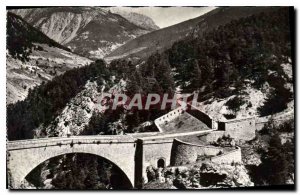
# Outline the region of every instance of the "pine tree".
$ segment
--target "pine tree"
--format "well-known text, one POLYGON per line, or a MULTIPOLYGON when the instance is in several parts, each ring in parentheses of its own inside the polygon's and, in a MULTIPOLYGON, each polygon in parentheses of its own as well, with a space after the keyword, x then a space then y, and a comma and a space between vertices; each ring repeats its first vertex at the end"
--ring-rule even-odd
POLYGON ((135 94, 140 92, 140 86, 138 84, 136 77, 132 76, 132 77, 128 79, 126 87, 126 93, 129 97, 133 97, 135 94))
POLYGON ((201 70, 198 64, 197 60, 195 60, 193 66, 193 71, 191 73, 191 80, 190 78, 191 84, 191 88, 193 91, 199 89, 201 87, 202 83, 202 75, 201 70))
POLYGON ((97 189, 98 187, 98 182, 99 178, 98 173, 97 167, 98 169, 98 163, 96 158, 92 158, 89 164, 87 176, 85 180, 85 183, 86 189, 97 189))
POLYGON ((158 64, 161 64, 156 68, 155 73, 155 77, 159 84, 165 92, 171 89, 174 89, 175 83, 174 85, 174 80, 171 74, 171 69, 169 64, 165 61, 165 60, 158 64))
POLYGON ((281 140, 278 134, 274 134, 271 138, 269 142, 269 145, 268 150, 261 158, 262 163, 260 167, 261 173, 261 175, 266 183, 270 185, 285 185, 288 178, 288 163, 286 159, 287 157, 285 152, 281 143, 281 140))

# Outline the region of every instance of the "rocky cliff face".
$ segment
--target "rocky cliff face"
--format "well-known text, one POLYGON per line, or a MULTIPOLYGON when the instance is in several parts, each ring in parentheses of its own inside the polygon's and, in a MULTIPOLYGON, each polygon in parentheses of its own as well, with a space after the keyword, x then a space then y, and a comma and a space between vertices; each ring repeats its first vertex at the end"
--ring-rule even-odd
POLYGON ((55 7, 50 8, 44 8, 24 9, 12 10, 10 11, 20 16, 32 25, 40 30, 48 36, 59 43, 70 48, 75 52, 90 58, 102 58, 121 45, 132 39, 149 32, 155 29, 145 28, 138 26, 119 15, 111 13, 109 10, 97 7, 55 7))
POLYGON ((133 12, 129 12, 120 10, 118 7, 114 7, 109 9, 114 13, 118 14, 125 18, 129 21, 136 25, 148 30, 152 31, 154 30, 158 30, 159 28, 151 18, 141 14, 133 12))
POLYGON ((146 184, 144 188, 149 189, 155 189, 157 188, 152 188, 153 186, 169 184, 169 189, 175 188, 180 189, 196 189, 219 188, 225 187, 229 188, 240 187, 245 187, 254 186, 253 182, 251 181, 247 170, 243 164, 215 164, 209 162, 193 166, 187 165, 188 166, 169 167, 165 169, 160 168, 156 169, 149 167, 147 169, 148 176, 152 179, 148 184, 146 184), (152 184, 156 183, 156 185, 152 184))
POLYGON ((67 134, 76 135, 80 135, 84 133, 84 129, 89 123, 94 112, 95 113, 104 113, 106 109, 104 105, 102 105, 101 98, 106 90, 108 91, 105 93, 119 92, 124 92, 126 83, 124 80, 122 80, 112 86, 106 83, 100 86, 95 82, 88 81, 81 92, 76 95, 65 107, 60 114, 50 125, 45 127, 42 125, 35 130, 35 136, 40 138, 42 133, 45 133, 46 136, 59 136, 57 137, 67 136, 67 134))

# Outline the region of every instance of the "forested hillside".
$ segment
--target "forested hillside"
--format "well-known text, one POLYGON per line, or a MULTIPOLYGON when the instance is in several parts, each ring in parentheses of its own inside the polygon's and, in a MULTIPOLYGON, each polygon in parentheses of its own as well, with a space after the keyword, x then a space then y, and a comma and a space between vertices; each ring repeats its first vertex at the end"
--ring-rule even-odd
POLYGON ((23 101, 21 101, 7 107, 7 132, 9 140, 22 139, 29 139, 33 138, 33 130, 41 124, 47 125, 56 117, 70 100, 73 97, 80 92, 88 80, 93 81, 97 81, 101 84, 104 80, 109 81, 109 76, 108 71, 105 67, 105 63, 100 60, 92 64, 81 68, 77 68, 68 71, 64 74, 55 78, 47 83, 42 83, 41 86, 35 88, 29 91, 28 97, 23 101))
POLYGON ((233 21, 226 25, 221 26, 209 33, 204 34, 203 37, 187 39, 174 44, 171 49, 167 51, 168 57, 168 61, 176 74, 174 78, 184 91, 193 91, 198 90, 201 94, 203 98, 208 94, 213 93, 215 97, 227 97, 233 94, 240 94, 247 80, 251 82, 252 87, 259 89, 266 83, 273 89, 265 105, 259 109, 261 115, 267 115, 282 111, 288 102, 292 97, 292 92, 285 87, 285 83, 292 83, 288 75, 285 74, 281 65, 291 62, 291 48, 290 35, 289 12, 288 8, 283 8, 272 12, 267 12, 233 21), (232 90, 228 89, 233 86, 232 90))
POLYGON ((135 63, 139 63, 146 60, 149 56, 156 52, 160 53, 169 48, 177 41, 186 39, 188 37, 202 36, 202 34, 207 33, 216 28, 231 22, 232 20, 236 20, 256 14, 263 12, 268 12, 279 8, 273 7, 219 7, 212 10, 207 13, 195 18, 161 29, 148 33, 130 41, 111 52, 109 55, 105 56, 105 60, 110 61, 116 59, 130 59, 135 63))
MULTIPOLYGON (((23 101, 21 101, 7 107, 7 132, 9 140, 24 139, 29 139, 33 138, 37 128, 42 127, 39 131, 40 136, 57 136, 56 128, 47 133, 46 130, 47 126, 51 124, 54 128, 56 123, 55 119, 59 116, 65 107, 69 107, 72 99, 83 90, 87 82, 96 82, 100 93, 103 87, 107 91, 122 78, 128 82, 126 86, 126 94, 130 96, 138 92, 145 94, 156 91, 159 93, 170 91, 170 95, 172 95, 172 80, 170 76, 164 76, 165 69, 159 69, 156 71, 158 80, 151 84, 147 82, 143 82, 141 74, 138 80, 132 80, 132 74, 137 77, 139 73, 131 63, 125 64, 122 68, 122 73, 117 73, 121 69, 106 66, 105 62, 101 60, 97 61, 87 66, 71 70, 62 75, 55 78, 47 83, 43 83, 39 86, 29 91, 28 97, 23 101), (145 91, 141 91, 139 87, 142 83, 145 91), (114 82, 111 81, 114 74, 116 78, 114 82)), ((90 123, 87 124, 82 134, 114 134, 135 132, 142 131, 157 131, 152 127, 139 127, 142 122, 153 121, 168 110, 162 111, 154 109, 147 111, 139 111, 134 109, 130 111, 126 111, 121 107, 116 110, 107 110, 103 113, 99 113, 99 107, 95 107, 94 110, 89 111, 92 115, 90 123), (111 131, 109 126, 122 118, 119 125, 123 124, 127 127, 119 131, 115 130, 111 131)), ((68 126, 69 121, 65 121, 65 126, 68 126)), ((77 119, 78 123, 82 119, 77 119)), ((75 101, 81 101, 79 99, 75 101)))
MULTIPOLYGON (((293 83, 291 76, 284 71, 283 64, 291 64, 291 47, 290 36, 289 11, 287 7, 270 12, 266 12, 240 19, 232 21, 200 36, 189 37, 174 44, 172 48, 161 54, 157 53, 149 57, 147 61, 139 65, 137 70, 144 78, 153 77, 164 82, 159 82, 161 87, 172 89, 176 89, 182 92, 191 92, 198 91, 200 95, 199 101, 204 101, 211 97, 218 98, 226 98, 236 94, 233 104, 232 109, 239 109, 239 106, 243 104, 239 95, 243 95, 243 90, 248 86, 257 90, 262 90, 266 83, 271 91, 268 94, 264 105, 258 108, 259 114, 263 116, 273 114, 281 111, 287 108, 287 103, 293 99, 292 95, 293 90, 288 87, 293 83), (154 69, 157 74, 152 74, 154 69)), ((118 62, 112 62, 111 65, 122 62, 118 62)), ((140 89, 145 88, 140 84, 140 89)), ((131 80, 134 82, 137 77, 131 80)), ((230 101, 228 105, 230 108, 230 101)))
POLYGON ((178 42, 167 52, 171 66, 175 68, 178 76, 175 77, 179 84, 187 90, 193 90, 198 89, 205 85, 208 92, 226 86, 239 80, 238 77, 246 79, 255 80, 255 84, 258 88, 267 78, 268 70, 275 71, 282 73, 278 66, 282 63, 287 63, 291 55, 290 31, 289 20, 289 13, 287 9, 281 9, 277 11, 268 13, 262 13, 258 15, 240 19, 241 20, 234 20, 228 24, 214 29, 213 31, 195 39, 191 38, 178 42), (183 83, 189 80, 192 83, 188 86, 183 83))

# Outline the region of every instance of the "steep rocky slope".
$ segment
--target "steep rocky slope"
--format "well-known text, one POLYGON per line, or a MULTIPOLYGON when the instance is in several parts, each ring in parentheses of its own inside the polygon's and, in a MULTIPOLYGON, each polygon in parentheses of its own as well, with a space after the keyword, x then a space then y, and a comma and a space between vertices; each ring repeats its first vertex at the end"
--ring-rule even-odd
POLYGON ((149 167, 147 168, 148 174, 152 179, 149 183, 145 184, 144 189, 162 189, 158 186, 164 186, 170 189, 200 189, 223 188, 246 187, 254 186, 254 185, 249 176, 247 170, 243 164, 224 164, 206 163, 201 164, 170 167, 163 169, 162 168, 156 169, 149 167))
POLYGON ((128 41, 141 35, 147 33, 154 29, 145 28, 138 26, 119 15, 111 13, 109 10, 97 7, 51 7, 47 8, 39 8, 25 9, 9 10, 12 12, 20 16, 29 23, 40 30, 48 36, 59 43, 72 49, 72 51, 90 58, 101 58, 128 41))
MULTIPOLYGON (((198 108, 211 116, 216 120, 225 121, 227 120, 226 116, 233 115, 237 118, 256 117, 260 115, 258 111, 259 107, 263 106, 267 99, 268 95, 271 95, 273 87, 270 86, 268 82, 264 83, 263 87, 260 89, 255 89, 250 85, 255 81, 246 80, 245 88, 241 92, 242 95, 238 96, 243 99, 243 101, 238 110, 235 111, 230 109, 227 102, 233 99, 238 95, 233 95, 229 97, 223 98, 213 97, 198 104, 198 108)), ((282 111, 272 115, 257 118, 258 122, 266 122, 271 119, 277 121, 275 122, 279 124, 290 119, 294 117, 294 100, 292 99, 287 103, 287 108, 282 111)), ((291 62, 281 65, 283 73, 287 76, 284 79, 284 83, 285 87, 289 92, 293 94, 294 92, 292 80, 288 79, 292 77, 292 66, 291 62)), ((269 76, 276 73, 270 71, 269 76)), ((228 89, 233 91, 233 88, 228 89)))
POLYGON ((124 88, 127 83, 122 80, 117 83, 111 87, 105 83, 101 86, 95 82, 88 81, 80 93, 79 93, 73 98, 69 102, 62 111, 54 120, 50 125, 46 126, 42 124, 39 128, 35 129, 35 136, 40 138, 43 132, 47 136, 67 136, 67 134, 74 135, 79 135, 87 133, 84 132, 85 128, 89 123, 93 115, 103 113, 106 111, 105 105, 102 105, 101 99, 106 91, 106 93, 118 92, 120 93, 124 92, 124 88))
POLYGON ((207 33, 213 29, 230 22, 232 20, 258 13, 264 10, 270 9, 271 8, 257 7, 222 7, 211 11, 199 17, 165 28, 143 35, 137 38, 132 40, 110 53, 106 58, 107 61, 123 58, 129 58, 132 60, 138 61, 140 59, 144 59, 148 57, 153 53, 157 51, 162 51, 171 47, 173 43, 189 36, 195 36, 194 33, 196 32, 198 36, 204 33, 207 33))
POLYGON ((7 58, 6 64, 7 78, 7 104, 14 103, 17 101, 22 100, 27 96, 29 90, 42 83, 50 80, 56 76, 61 74, 70 69, 87 65, 92 61, 90 60, 72 53, 62 46, 49 38, 39 31, 32 27, 19 17, 11 13, 8 13, 7 17, 7 50, 6 54, 7 58))

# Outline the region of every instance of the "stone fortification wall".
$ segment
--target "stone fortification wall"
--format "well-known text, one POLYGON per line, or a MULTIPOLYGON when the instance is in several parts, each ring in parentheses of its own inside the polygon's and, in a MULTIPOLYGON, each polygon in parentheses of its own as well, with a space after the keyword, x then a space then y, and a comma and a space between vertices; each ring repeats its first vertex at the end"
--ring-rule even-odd
POLYGON ((211 146, 207 146, 192 144, 176 139, 174 139, 173 148, 172 146, 171 162, 171 166, 177 166, 181 165, 194 163, 198 160, 200 160, 199 157, 202 158, 207 158, 212 156, 216 156, 217 154, 222 153, 224 152, 223 148, 211 146))

